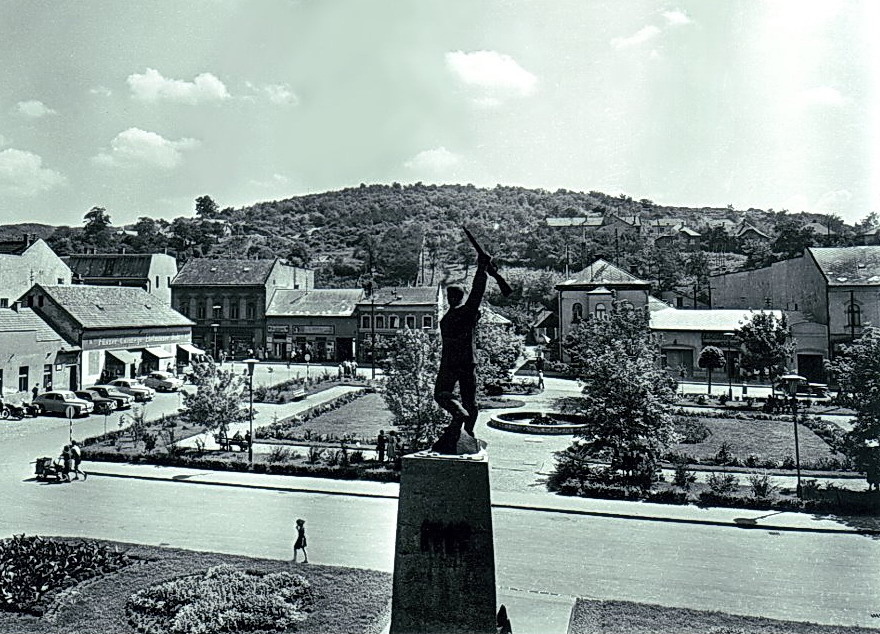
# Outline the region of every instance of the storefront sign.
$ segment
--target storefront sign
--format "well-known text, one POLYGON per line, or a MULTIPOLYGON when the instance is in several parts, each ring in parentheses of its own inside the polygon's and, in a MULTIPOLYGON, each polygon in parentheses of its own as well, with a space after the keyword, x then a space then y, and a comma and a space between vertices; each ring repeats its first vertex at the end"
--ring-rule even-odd
POLYGON ((149 344, 174 343, 189 343, 190 339, 190 335, 186 333, 175 334, 169 333, 158 334, 158 333, 149 334, 148 333, 135 335, 101 337, 93 339, 83 339, 81 347, 89 349, 111 348, 133 348, 145 346, 149 344))
POLYGON ((330 335, 335 334, 335 325, 307 325, 305 326, 292 326, 292 332, 296 334, 330 335))
POLYGON ((289 332, 289 326, 285 325, 267 325, 267 329, 268 333, 273 334, 285 334, 289 332))

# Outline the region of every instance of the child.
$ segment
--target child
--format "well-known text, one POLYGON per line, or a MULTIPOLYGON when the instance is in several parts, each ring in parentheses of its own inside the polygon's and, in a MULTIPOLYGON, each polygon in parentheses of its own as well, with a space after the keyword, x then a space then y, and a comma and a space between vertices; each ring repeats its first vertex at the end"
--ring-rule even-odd
POLYGON ((303 563, 308 563, 308 557, 306 549, 307 543, 304 525, 306 520, 298 519, 296 521, 297 538, 294 547, 294 556, 293 561, 297 562, 297 551, 302 549, 304 558, 303 563))

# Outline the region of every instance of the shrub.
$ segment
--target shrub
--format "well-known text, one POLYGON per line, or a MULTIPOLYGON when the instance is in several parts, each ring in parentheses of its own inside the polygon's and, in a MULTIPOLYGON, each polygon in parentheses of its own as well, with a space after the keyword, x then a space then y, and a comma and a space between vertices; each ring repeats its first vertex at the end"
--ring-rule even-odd
POLYGON ((817 479, 803 479, 801 483, 802 493, 805 497, 812 496, 818 493, 820 489, 820 485, 817 479))
POLYGON ((315 464, 319 463, 324 455, 326 450, 323 448, 313 446, 309 448, 307 456, 307 462, 310 464, 315 464))
POLYGON ((127 555, 103 545, 85 541, 64 541, 17 535, 0 542, 0 610, 27 613, 38 615, 43 613, 48 603, 45 597, 52 592, 90 578, 98 577, 115 571, 131 563, 127 555))
POLYGON ((360 464, 365 462, 364 452, 360 450, 356 450, 351 453, 348 461, 352 464, 360 464))
POLYGON ((685 490, 685 491, 690 490, 691 486, 696 482, 696 474, 687 468, 689 464, 687 457, 681 456, 674 463, 674 471, 673 484, 685 490))
POLYGON ((126 601, 126 615, 136 630, 148 634, 210 634, 222 632, 246 632, 283 631, 294 628, 297 622, 304 620, 314 601, 309 582, 300 575, 287 572, 265 573, 245 571, 226 565, 221 565, 209 569, 201 574, 177 578, 135 593, 126 601))
POLYGON ((768 474, 766 473, 751 473, 747 479, 753 496, 757 498, 768 498, 779 488, 772 483, 768 474))
POLYGON ((781 464, 780 468, 786 470, 791 470, 796 468, 796 464, 793 458, 788 454, 783 460, 781 464))
POLYGON ((294 457, 294 452, 292 452, 290 448, 283 446, 276 446, 267 454, 267 462, 272 463, 286 462, 290 460, 294 457))
POLYGON ((709 488, 710 492, 716 495, 729 495, 733 493, 737 490, 739 482, 737 477, 730 473, 713 472, 707 477, 706 482, 709 488))
POLYGON ((739 463, 731 451, 732 445, 727 442, 723 442, 721 445, 714 458, 714 463, 723 466, 735 466, 739 463))
POLYGON ((676 433, 680 436, 682 444, 698 444, 703 442, 711 436, 711 431, 706 424, 698 420, 696 421, 685 418, 679 418, 676 423, 676 433))

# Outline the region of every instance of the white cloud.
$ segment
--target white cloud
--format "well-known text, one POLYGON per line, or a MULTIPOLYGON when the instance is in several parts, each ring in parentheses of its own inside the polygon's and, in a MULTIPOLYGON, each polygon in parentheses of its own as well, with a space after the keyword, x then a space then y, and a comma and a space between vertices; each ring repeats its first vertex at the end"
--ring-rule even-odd
POLYGON ((814 207, 819 212, 826 212, 839 213, 849 209, 853 199, 853 195, 848 189, 840 189, 826 192, 819 197, 814 207))
POLYGON ((201 73, 190 82, 184 80, 165 78, 156 69, 148 68, 144 74, 132 74, 127 79, 132 95, 137 99, 149 102, 154 102, 162 100, 192 105, 205 102, 215 102, 229 99, 230 95, 222 81, 210 73, 201 73))
POLYGON ((470 86, 496 93, 527 96, 533 93, 539 80, 536 76, 522 67, 509 55, 487 50, 466 53, 459 51, 447 52, 445 58, 448 69, 461 81, 470 86))
POLYGON ((840 106, 845 104, 847 100, 837 89, 829 86, 820 86, 804 90, 800 96, 801 102, 808 105, 831 106, 840 106))
POLYGON ((16 108, 18 113, 23 116, 34 119, 44 117, 44 116, 57 114, 56 111, 46 106, 42 101, 36 100, 30 100, 26 101, 21 101, 17 103, 16 108))
POLYGON ((631 36, 623 38, 615 38, 611 40, 611 45, 618 49, 623 49, 639 45, 652 39, 659 35, 661 31, 657 26, 649 25, 644 27, 631 36))
POLYGON ((131 165, 149 165, 167 169, 174 168, 182 162, 184 150, 195 148, 199 144, 196 139, 185 138, 175 141, 169 140, 156 133, 132 127, 118 134, 111 142, 111 150, 100 153, 92 159, 98 164, 126 166, 131 165))
POLYGON ((432 172, 430 173, 444 172, 458 165, 461 161, 461 157, 442 146, 437 148, 421 151, 413 157, 405 162, 404 166, 409 169, 420 172, 432 172))
POLYGON ((666 20, 669 26, 679 26, 692 23, 691 19, 684 11, 677 9, 663 12, 663 16, 666 20))
POLYGON ((90 89, 89 92, 90 94, 108 97, 112 95, 112 91, 110 89, 103 86, 98 86, 90 89))
POLYGON ((248 101, 256 101, 258 97, 267 99, 270 102, 277 105, 298 105, 299 99, 288 84, 271 84, 259 86, 247 81, 246 83, 247 88, 256 94, 247 96, 242 98, 248 101))
POLYGON ((6 194, 21 197, 32 197, 43 191, 48 190, 65 183, 66 179, 63 175, 56 171, 42 166, 42 159, 39 155, 29 152, 10 148, 0 152, 0 194, 6 194))

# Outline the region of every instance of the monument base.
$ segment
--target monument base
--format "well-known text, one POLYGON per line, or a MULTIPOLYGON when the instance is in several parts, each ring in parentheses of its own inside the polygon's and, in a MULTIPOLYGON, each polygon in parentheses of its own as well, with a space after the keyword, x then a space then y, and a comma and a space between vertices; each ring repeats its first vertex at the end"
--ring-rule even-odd
POLYGON ((403 456, 399 500, 390 634, 438 632, 451 633, 495 633, 496 611, 495 566, 487 452, 483 449, 474 454, 455 456, 426 451, 403 456))

